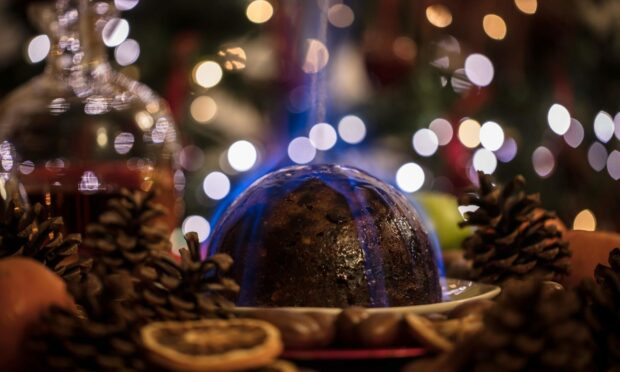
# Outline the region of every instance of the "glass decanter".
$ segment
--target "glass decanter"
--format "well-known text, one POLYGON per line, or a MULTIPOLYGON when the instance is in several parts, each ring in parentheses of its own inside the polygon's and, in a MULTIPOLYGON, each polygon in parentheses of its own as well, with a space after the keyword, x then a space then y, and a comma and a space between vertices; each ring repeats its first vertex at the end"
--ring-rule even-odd
POLYGON ((31 203, 42 202, 52 214, 63 216, 68 231, 83 233, 86 225, 97 218, 104 209, 107 200, 122 188, 148 190, 157 188, 159 202, 167 206, 171 212, 165 221, 172 229, 176 224, 179 196, 174 186, 174 153, 177 149, 175 126, 165 102, 148 87, 117 72, 110 66, 102 38, 102 31, 107 22, 112 21, 116 11, 110 1, 58 0, 49 4, 38 4, 32 13, 38 25, 50 37, 51 47, 45 71, 8 95, 0 106, 0 164, 4 178, 17 176, 24 187, 31 203))

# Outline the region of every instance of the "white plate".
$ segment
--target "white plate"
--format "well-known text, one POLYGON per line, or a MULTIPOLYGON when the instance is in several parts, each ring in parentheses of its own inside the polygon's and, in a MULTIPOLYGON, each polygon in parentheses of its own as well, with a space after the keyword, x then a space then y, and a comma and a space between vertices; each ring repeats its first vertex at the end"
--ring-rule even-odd
MULTIPOLYGON (((422 314, 447 312, 464 303, 475 300, 484 299, 491 299, 497 296, 501 291, 500 287, 493 285, 473 282, 465 280, 446 278, 441 280, 443 297, 442 302, 433 304, 379 308, 367 308, 369 313, 412 313, 422 314)), ((275 310, 283 310, 297 312, 319 312, 329 314, 338 314, 342 309, 338 308, 316 307, 279 307, 277 308, 269 308, 275 310)), ((256 310, 256 307, 238 307, 235 309, 241 313, 247 311, 256 310)))

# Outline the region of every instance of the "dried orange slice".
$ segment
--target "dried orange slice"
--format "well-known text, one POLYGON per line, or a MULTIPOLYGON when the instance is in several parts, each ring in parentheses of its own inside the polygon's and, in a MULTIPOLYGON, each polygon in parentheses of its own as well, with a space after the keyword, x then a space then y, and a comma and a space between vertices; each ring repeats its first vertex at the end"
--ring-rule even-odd
POLYGON ((249 319, 231 319, 227 320, 211 319, 177 322, 171 321, 150 323, 141 329, 141 335, 144 346, 149 350, 153 361, 162 366, 173 370, 194 371, 230 371, 260 367, 270 363, 282 352, 283 347, 279 331, 276 327, 264 321, 249 319))

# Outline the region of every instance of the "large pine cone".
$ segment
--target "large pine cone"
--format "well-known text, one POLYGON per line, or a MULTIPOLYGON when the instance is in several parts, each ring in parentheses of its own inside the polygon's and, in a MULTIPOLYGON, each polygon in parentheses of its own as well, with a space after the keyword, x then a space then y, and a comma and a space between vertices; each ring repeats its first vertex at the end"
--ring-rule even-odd
POLYGON ((71 285, 70 288, 80 308, 80 314, 75 314, 63 309, 51 308, 32 329, 25 347, 33 357, 29 359, 29 370, 52 371, 137 371, 146 370, 145 360, 138 336, 139 329, 146 321, 134 309, 135 297, 132 286, 132 280, 125 272, 108 276, 103 281, 91 274, 84 283, 71 285))
POLYGON ((591 279, 585 279, 580 286, 580 290, 588 304, 585 315, 597 345, 597 361, 600 370, 607 370, 620 371, 620 249, 616 248, 609 255, 609 266, 599 264, 595 270, 595 281, 591 279))
POLYGON ((67 281, 79 281, 90 270, 91 260, 81 259, 78 254, 78 247, 81 242, 81 234, 70 234, 63 237, 62 230, 64 226, 62 217, 49 217, 44 207, 38 203, 31 207, 22 204, 18 195, 12 195, 6 204, 0 207, 5 211, 0 214, 0 259, 15 256, 23 256, 32 258, 44 264, 67 281))
POLYGON ((162 255, 139 266, 135 269, 134 274, 140 281, 136 288, 145 308, 151 311, 149 318, 163 320, 186 320, 210 317, 231 317, 234 304, 227 299, 238 292, 239 288, 235 281, 226 276, 233 263, 232 258, 226 254, 216 254, 204 260, 200 259, 200 245, 197 234, 192 232, 185 235, 188 247, 180 250, 182 262, 178 263, 166 255, 162 255))
POLYGON ((445 358, 451 363, 453 371, 591 371, 594 347, 589 329, 582 316, 582 303, 575 292, 562 290, 548 293, 543 283, 530 280, 510 282, 496 305, 485 314, 483 330, 478 334, 456 346, 455 350, 445 358))
POLYGON ((555 213, 542 209, 539 194, 527 194, 525 190, 525 179, 521 176, 517 176, 503 188, 495 185, 491 176, 478 172, 480 188, 459 197, 459 205, 473 205, 480 208, 465 215, 466 219, 460 226, 473 226, 477 228, 473 235, 463 241, 464 257, 472 261, 473 265, 471 275, 472 279, 489 283, 501 283, 509 279, 522 279, 534 277, 540 280, 558 280, 568 273, 570 264, 570 250, 567 242, 562 239, 562 232, 557 228, 561 224, 555 213))
POLYGON ((168 229, 157 220, 168 212, 165 207, 155 202, 155 192, 146 193, 139 190, 133 192, 123 188, 118 197, 109 200, 106 210, 99 216, 98 221, 87 226, 84 244, 86 248, 92 250, 92 254, 97 258, 94 270, 101 275, 119 270, 132 271, 136 266, 145 261, 152 255, 156 255, 160 252, 170 252, 171 246, 168 229))

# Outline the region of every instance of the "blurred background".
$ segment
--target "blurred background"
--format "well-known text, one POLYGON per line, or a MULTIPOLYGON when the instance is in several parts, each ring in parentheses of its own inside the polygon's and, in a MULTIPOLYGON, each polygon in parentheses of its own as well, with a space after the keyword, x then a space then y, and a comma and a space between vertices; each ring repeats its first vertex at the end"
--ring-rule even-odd
MULTIPOLYGON (((620 230, 620 2, 613 0, 515 0, 437 1, 387 0, 381 1, 295 0, 115 0, 116 7, 122 11, 116 21, 114 37, 106 42, 111 60, 118 70, 149 85, 169 102, 178 127, 178 137, 182 146, 177 159, 183 171, 175 176, 177 186, 185 189, 184 230, 200 230, 205 240, 222 207, 250 183, 270 170, 286 165, 329 162, 357 166, 411 194, 428 191, 456 194, 475 181, 476 169, 495 174, 499 182, 506 182, 519 173, 527 177, 529 190, 541 193, 545 207, 556 210, 570 228, 620 230)), ((1 0, 0 9, 0 98, 43 70, 50 40, 28 22, 26 2, 1 0)))

